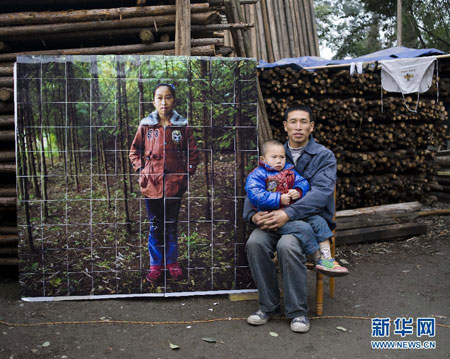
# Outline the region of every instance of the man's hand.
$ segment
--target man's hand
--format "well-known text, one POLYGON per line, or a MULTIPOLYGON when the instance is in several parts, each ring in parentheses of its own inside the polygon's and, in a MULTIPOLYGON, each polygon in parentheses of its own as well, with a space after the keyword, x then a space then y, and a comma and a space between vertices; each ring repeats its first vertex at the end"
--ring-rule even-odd
POLYGON ((267 211, 261 211, 259 212, 258 212, 251 217, 251 221, 256 225, 259 226, 263 225, 266 219, 270 217, 270 213, 267 211))
POLYGON ((270 212, 259 212, 255 214, 252 218, 253 223, 255 224, 263 230, 275 230, 283 226, 289 219, 288 215, 282 210, 278 210, 270 212))

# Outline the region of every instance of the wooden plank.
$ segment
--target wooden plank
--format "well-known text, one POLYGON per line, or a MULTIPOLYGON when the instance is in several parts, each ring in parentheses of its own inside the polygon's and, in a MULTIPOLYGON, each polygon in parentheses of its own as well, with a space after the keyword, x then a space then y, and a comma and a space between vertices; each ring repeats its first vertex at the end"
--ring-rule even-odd
POLYGON ((258 293, 256 290, 255 292, 237 293, 232 293, 228 295, 228 299, 233 302, 236 301, 253 301, 258 300, 258 293))
POLYGON ((450 176, 450 171, 438 171, 438 176, 443 176, 447 177, 450 176))
POLYGON ((401 239, 403 239, 426 233, 428 228, 426 224, 420 223, 406 223, 404 224, 398 224, 374 227, 365 228, 336 232, 336 245, 352 244, 359 243, 382 241, 401 239))
POLYGON ((342 231, 352 229, 372 227, 394 224, 409 222, 413 220, 418 217, 418 213, 414 212, 415 213, 410 213, 394 215, 390 214, 386 215, 380 214, 362 215, 355 217, 343 217, 341 221, 337 220, 337 224, 336 231, 342 231))
POLYGON ((382 205, 348 210, 336 211, 336 218, 344 217, 355 216, 363 214, 380 213, 405 212, 411 212, 420 210, 422 208, 422 204, 416 201, 414 202, 409 202, 396 204, 382 205))

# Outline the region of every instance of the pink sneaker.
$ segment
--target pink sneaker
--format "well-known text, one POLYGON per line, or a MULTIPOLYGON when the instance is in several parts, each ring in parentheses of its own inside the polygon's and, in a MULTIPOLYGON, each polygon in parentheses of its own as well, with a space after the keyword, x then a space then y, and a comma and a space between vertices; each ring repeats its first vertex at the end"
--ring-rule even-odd
POLYGON ((151 265, 150 267, 150 271, 146 276, 147 281, 148 281, 151 283, 153 283, 157 281, 160 277, 162 273, 163 266, 159 265, 151 265))
POLYGON ((167 268, 169 272, 172 279, 177 280, 181 279, 183 274, 182 269, 179 265, 178 263, 173 263, 171 264, 167 264, 167 268))

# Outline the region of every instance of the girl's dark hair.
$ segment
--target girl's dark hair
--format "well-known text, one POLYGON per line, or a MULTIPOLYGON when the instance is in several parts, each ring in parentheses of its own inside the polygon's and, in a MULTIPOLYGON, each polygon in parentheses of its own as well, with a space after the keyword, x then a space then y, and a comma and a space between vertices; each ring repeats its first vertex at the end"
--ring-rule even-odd
POLYGON ((156 90, 161 87, 168 87, 173 97, 176 98, 176 90, 174 85, 169 83, 160 83, 154 88, 153 93, 153 97, 155 97, 156 90))

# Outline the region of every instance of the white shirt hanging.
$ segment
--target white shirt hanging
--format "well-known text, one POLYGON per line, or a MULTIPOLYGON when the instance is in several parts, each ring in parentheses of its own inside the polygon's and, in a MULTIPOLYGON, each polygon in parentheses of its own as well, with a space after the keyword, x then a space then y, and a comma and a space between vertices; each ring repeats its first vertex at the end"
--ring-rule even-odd
POLYGON ((433 74, 435 65, 436 57, 432 55, 432 57, 385 60, 379 61, 381 68, 381 80, 382 88, 389 92, 399 92, 403 95, 411 93, 417 93, 418 95, 416 108, 412 110, 405 104, 410 111, 416 112, 419 98, 419 94, 428 91, 432 84, 433 74))

